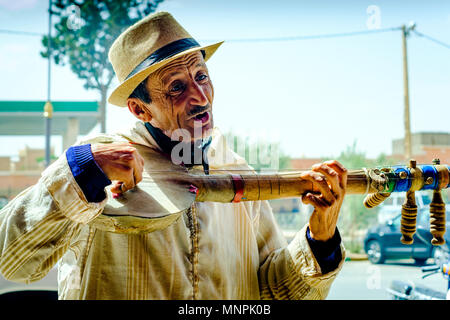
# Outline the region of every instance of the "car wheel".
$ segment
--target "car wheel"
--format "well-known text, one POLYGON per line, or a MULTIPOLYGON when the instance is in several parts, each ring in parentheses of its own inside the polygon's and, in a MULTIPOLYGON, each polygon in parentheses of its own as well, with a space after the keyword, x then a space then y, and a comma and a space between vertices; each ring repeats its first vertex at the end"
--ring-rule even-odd
POLYGON ((433 258, 435 264, 441 266, 449 261, 449 252, 448 252, 441 247, 435 247, 433 250, 432 254, 432 258, 433 258))
POLYGON ((376 264, 381 264, 383 263, 385 259, 380 242, 377 240, 370 240, 367 246, 367 251, 368 259, 371 263, 376 264))
POLYGON ((414 258, 415 262, 415 263, 417 266, 421 266, 425 265, 425 264, 427 260, 427 258, 414 258))

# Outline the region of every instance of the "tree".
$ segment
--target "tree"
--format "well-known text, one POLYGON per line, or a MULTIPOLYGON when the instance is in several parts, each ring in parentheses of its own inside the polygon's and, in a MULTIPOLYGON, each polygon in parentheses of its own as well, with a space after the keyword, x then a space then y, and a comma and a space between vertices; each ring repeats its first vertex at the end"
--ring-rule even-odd
MULTIPOLYGON (((115 75, 112 66, 108 60, 108 51, 114 40, 128 27, 154 11, 162 0, 52 0, 51 14, 56 17, 56 21, 53 25, 54 30, 50 40, 51 54, 56 64, 61 65, 69 63, 72 71, 81 79, 85 81, 84 88, 98 90, 100 94, 101 133, 106 131, 106 119, 105 115, 108 90, 115 75)), ((41 53, 42 57, 49 58, 49 42, 48 36, 43 36, 42 43, 45 49, 41 53)))
POLYGON ((228 146, 235 152, 246 160, 247 162, 255 171, 260 172, 266 170, 272 171, 275 170, 280 170, 288 168, 290 164, 290 157, 284 153, 280 146, 279 142, 265 140, 262 138, 256 139, 252 139, 249 137, 243 137, 235 135, 230 132, 225 135, 228 146))

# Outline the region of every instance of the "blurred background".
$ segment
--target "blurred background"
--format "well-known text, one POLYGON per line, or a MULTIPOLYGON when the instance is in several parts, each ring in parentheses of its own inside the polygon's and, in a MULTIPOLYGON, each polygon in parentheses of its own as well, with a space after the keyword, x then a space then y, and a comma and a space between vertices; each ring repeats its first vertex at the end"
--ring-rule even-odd
MULTIPOLYGON (((152 11, 167 10, 202 44, 226 41, 207 63, 215 90, 214 108, 215 123, 228 138, 229 144, 257 169, 308 169, 312 164, 328 159, 337 159, 350 169, 408 163, 408 158, 415 158, 418 163, 430 163, 436 157, 446 164, 450 162, 450 2, 443 0, 418 1, 332 0, 306 1, 256 1, 166 0, 162 1, 26 0, 0 0, 0 164, 0 208, 20 192, 37 181, 43 169, 80 138, 102 132, 114 132, 135 122, 135 118, 126 110, 106 103, 106 98, 118 83, 107 60, 108 46, 125 27, 152 11)), ((400 211, 401 202, 385 211, 382 207, 369 210, 362 205, 363 196, 348 196, 338 222, 344 242, 352 257, 367 257, 364 239, 373 226, 391 221, 400 211)), ((300 198, 271 201, 277 219, 288 239, 308 221, 312 208, 302 205, 300 198)), ((428 203, 424 200, 422 209, 427 210, 428 203)), ((443 195, 446 202, 449 194, 446 190, 443 195)))

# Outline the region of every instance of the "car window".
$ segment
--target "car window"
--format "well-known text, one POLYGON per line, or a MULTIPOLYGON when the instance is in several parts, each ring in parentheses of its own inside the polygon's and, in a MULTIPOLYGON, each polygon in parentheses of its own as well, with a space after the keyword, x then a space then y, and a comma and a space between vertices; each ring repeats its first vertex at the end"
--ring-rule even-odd
POLYGON ((430 196, 427 194, 422 194, 422 199, 424 207, 425 206, 429 205, 431 202, 430 196))
POLYGON ((426 210, 422 210, 418 215, 418 219, 417 223, 420 225, 425 226, 429 225, 429 212, 426 210))
POLYGON ((401 215, 398 216, 397 216, 393 219, 392 220, 392 224, 394 227, 398 227, 399 229, 400 225, 401 215))
POLYGON ((4 197, 0 197, 0 209, 4 207, 8 203, 8 199, 4 197))
POLYGON ((387 198, 385 201, 384 199, 383 205, 393 205, 394 203, 394 197, 391 197, 387 198))

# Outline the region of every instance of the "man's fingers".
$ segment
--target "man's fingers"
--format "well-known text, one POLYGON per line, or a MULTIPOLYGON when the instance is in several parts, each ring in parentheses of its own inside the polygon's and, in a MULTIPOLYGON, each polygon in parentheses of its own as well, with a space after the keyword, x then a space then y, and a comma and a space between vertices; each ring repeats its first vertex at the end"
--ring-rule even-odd
POLYGON ((130 167, 127 173, 126 178, 125 180, 124 178, 123 184, 121 188, 123 192, 125 192, 129 190, 134 188, 136 185, 135 171, 136 171, 134 167, 130 167))
POLYGON ((121 181, 117 181, 114 185, 110 190, 113 194, 122 194, 131 189, 133 189, 134 188, 121 181))
POLYGON ((339 175, 340 186, 341 188, 345 188, 347 184, 347 180, 348 172, 346 168, 339 162, 336 160, 329 160, 331 161, 326 161, 323 163, 334 169, 339 175))
MULTIPOLYGON (((126 168, 128 169, 122 169, 122 176, 121 174, 122 179, 116 181, 111 189, 111 192, 116 193, 123 193, 129 190, 134 188, 138 182, 136 182, 135 169, 131 167, 126 168)), ((138 174, 138 179, 142 179, 141 173, 138 174)))
POLYGON ((329 183, 332 191, 336 198, 337 197, 341 195, 341 193, 340 182, 338 174, 334 169, 329 166, 325 164, 316 164, 312 166, 312 171, 318 172, 324 175, 326 179, 329 183))
POLYGON ((143 175, 144 160, 136 148, 132 143, 124 142, 117 142, 119 143, 103 144, 91 144, 91 150, 95 161, 110 180, 114 182, 110 190, 115 194, 120 194, 134 188, 136 184, 142 181, 143 175))
POLYGON ((327 182, 325 178, 322 174, 313 171, 309 171, 301 175, 301 178, 304 179, 311 181, 313 183, 313 187, 315 186, 319 191, 322 195, 325 201, 330 205, 336 200, 335 196, 333 195, 327 182))
POLYGON ((103 145, 101 144, 93 145, 92 150, 93 148, 94 159, 100 158, 100 162, 107 162, 105 163, 114 162, 119 163, 127 165, 134 161, 138 161, 142 166, 144 162, 142 157, 134 146, 130 144, 126 143, 116 143, 114 144, 109 144, 103 145))
POLYGON ((119 194, 123 193, 122 188, 122 184, 124 184, 120 181, 115 181, 112 186, 110 190, 113 194, 119 194))
POLYGON ((137 149, 132 146, 127 145, 117 151, 117 160, 115 161, 125 164, 129 164, 132 162, 138 161, 140 162, 141 160, 137 158, 142 158, 138 152, 137 149))
MULTIPOLYGON (((137 157, 135 157, 129 164, 131 168, 133 171, 133 187, 142 180, 143 165, 143 161, 137 157)), ((141 155, 137 154, 138 155, 140 156, 141 155)))
POLYGON ((321 208, 325 208, 329 206, 329 204, 325 202, 323 198, 321 198, 318 196, 311 193, 306 193, 302 198, 302 202, 305 204, 309 204, 316 208, 318 207, 321 208))
POLYGON ((342 173, 346 172, 347 170, 339 161, 335 160, 328 160, 323 162, 324 164, 336 166, 337 169, 342 173))
POLYGON ((142 176, 143 168, 139 165, 133 170, 134 178, 134 184, 136 185, 140 182, 142 181, 142 176))
POLYGON ((346 188, 347 180, 347 170, 337 161, 327 161, 313 166, 311 171, 304 173, 301 177, 312 182, 312 192, 307 192, 302 198, 303 203, 312 205, 315 209, 309 221, 311 236, 315 239, 326 241, 331 238, 334 234, 335 229, 346 188))
POLYGON ((138 183, 142 181, 142 176, 144 161, 142 157, 134 147, 131 148, 134 150, 130 150, 130 154, 125 156, 122 160, 127 162, 127 166, 131 168, 132 170, 132 180, 133 181, 129 180, 130 182, 126 184, 127 191, 128 190, 134 188, 138 183))

